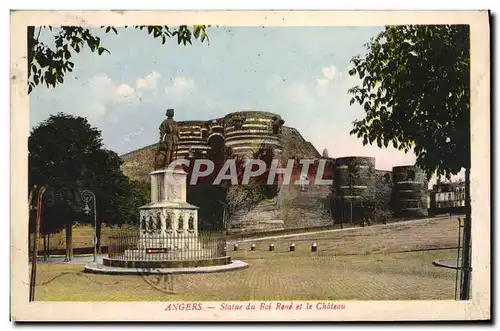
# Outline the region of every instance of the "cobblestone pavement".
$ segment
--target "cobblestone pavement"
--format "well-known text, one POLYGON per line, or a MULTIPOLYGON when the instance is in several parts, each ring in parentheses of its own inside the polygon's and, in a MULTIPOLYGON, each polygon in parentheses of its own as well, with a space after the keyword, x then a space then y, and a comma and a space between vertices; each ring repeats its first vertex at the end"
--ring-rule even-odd
POLYGON ((455 294, 455 270, 432 265, 434 260, 454 260, 458 251, 450 247, 456 246, 457 222, 451 218, 443 220, 384 227, 376 230, 368 228, 347 232, 335 232, 329 234, 291 238, 276 238, 256 243, 256 251, 250 251, 250 242, 241 244, 236 252, 230 245, 228 253, 236 260, 242 260, 250 265, 247 269, 214 274, 176 275, 171 279, 175 293, 165 293, 152 286, 153 281, 137 276, 117 276, 86 274, 82 273, 83 265, 51 263, 38 267, 36 300, 80 301, 129 300, 167 301, 174 300, 380 300, 453 299, 455 294), (312 241, 318 243, 318 252, 313 253, 310 249, 312 241), (288 248, 291 241, 296 242, 296 252, 290 252, 288 248), (269 252, 268 248, 270 243, 276 244, 276 251, 269 252))

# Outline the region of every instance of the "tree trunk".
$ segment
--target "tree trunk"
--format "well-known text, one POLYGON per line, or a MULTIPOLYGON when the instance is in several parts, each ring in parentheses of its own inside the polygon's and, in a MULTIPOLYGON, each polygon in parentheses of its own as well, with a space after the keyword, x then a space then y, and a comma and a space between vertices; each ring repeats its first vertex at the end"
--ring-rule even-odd
POLYGON ((66 249, 65 262, 71 261, 72 257, 73 257, 72 242, 72 221, 68 221, 66 224, 66 230, 65 228, 66 236, 66 249))
POLYGON ((44 254, 44 261, 47 261, 47 248, 48 250, 47 243, 47 236, 46 233, 43 237, 44 254))
POLYGON ((96 227, 97 247, 96 245, 98 254, 102 253, 101 252, 101 235, 102 225, 100 221, 98 219, 96 226, 96 227))
POLYGON ((50 255, 50 233, 48 233, 47 236, 47 259, 50 255))
POLYGON ((461 279, 460 300, 468 300, 470 295, 471 266, 471 217, 470 184, 470 167, 467 167, 465 173, 465 207, 466 213, 464 227, 464 242, 462 260, 461 266, 462 268, 461 272, 462 276, 461 279))
POLYGON ((34 35, 34 26, 28 26, 27 29, 27 53, 28 59, 27 63, 28 67, 28 77, 30 77, 31 73, 31 66, 33 58, 34 35))

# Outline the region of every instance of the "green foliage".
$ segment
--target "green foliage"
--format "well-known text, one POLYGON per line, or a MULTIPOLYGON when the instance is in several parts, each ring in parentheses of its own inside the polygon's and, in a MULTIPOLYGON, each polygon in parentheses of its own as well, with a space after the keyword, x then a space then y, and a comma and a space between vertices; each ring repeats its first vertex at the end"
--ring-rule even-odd
POLYGON ((365 118, 355 121, 351 134, 363 139, 363 144, 376 144, 380 147, 388 147, 390 143, 395 148, 407 152, 412 149, 417 157, 417 165, 426 170, 428 178, 434 174, 450 176, 469 166, 470 160, 470 51, 469 26, 455 25, 441 25, 437 26, 421 25, 407 25, 403 26, 389 26, 366 45, 368 51, 367 55, 354 57, 351 61, 354 66, 348 73, 353 76, 357 75, 362 81, 362 85, 351 88, 348 92, 353 95, 350 105, 357 103, 363 107, 366 113, 365 118))
POLYGON ((198 228, 200 231, 213 230, 219 230, 223 229, 223 224, 224 210, 226 206, 226 192, 225 188, 219 185, 213 185, 210 183, 199 183, 196 185, 188 185, 187 192, 187 202, 196 206, 199 207, 198 212, 198 228))
POLYGON ((120 224, 124 223, 133 225, 138 224, 139 218, 139 207, 145 205, 150 202, 150 183, 148 182, 146 183, 141 181, 131 180, 124 187, 123 194, 119 196, 119 200, 117 204, 117 213, 120 217, 115 224, 120 224))
MULTIPOLYGON (((88 29, 80 26, 64 26, 56 28, 49 26, 42 26, 40 27, 28 26, 28 93, 32 92, 34 88, 43 83, 48 87, 54 87, 58 84, 63 83, 66 74, 73 71, 75 64, 71 60, 74 53, 79 53, 87 47, 90 51, 99 55, 106 53, 110 54, 110 51, 101 44, 101 39, 88 29), (42 42, 39 38, 42 30, 47 30, 53 33, 54 37, 52 46, 42 42)), ((203 42, 208 39, 205 25, 194 25, 191 32, 187 25, 182 25, 174 29, 167 26, 134 26, 135 29, 146 31, 149 35, 158 40, 163 44, 172 37, 176 37, 178 45, 183 45, 192 44, 192 39, 198 39, 203 42)), ((102 26, 104 33, 112 33, 118 35, 118 29, 108 26, 102 26)))

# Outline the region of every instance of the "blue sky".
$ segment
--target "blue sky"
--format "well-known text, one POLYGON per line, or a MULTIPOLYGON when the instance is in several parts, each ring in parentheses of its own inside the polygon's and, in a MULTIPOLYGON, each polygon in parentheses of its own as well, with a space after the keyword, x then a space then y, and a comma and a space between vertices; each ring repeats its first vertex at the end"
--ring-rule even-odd
MULTIPOLYGON (((173 38, 164 45, 142 31, 118 29, 119 35, 104 34, 102 30, 94 30, 102 37, 101 44, 112 52, 101 56, 85 51, 74 56, 75 70, 67 76, 64 84, 50 90, 41 85, 31 94, 30 125, 35 126, 51 114, 63 112, 87 117, 92 125, 100 129, 105 146, 121 154, 156 142, 158 125, 164 117, 166 108, 176 108, 176 120, 208 119, 241 110, 258 110, 278 113, 285 119, 285 125, 294 127, 320 151, 327 148, 331 157, 362 155, 376 157, 376 168, 389 169, 396 165, 413 164, 416 156, 389 148, 383 149, 373 146, 363 146, 360 139, 349 135, 353 120, 362 118, 364 113, 358 105, 349 106, 348 89, 358 83, 358 79, 348 76, 349 62, 352 57, 364 52, 363 45, 381 31, 383 27, 209 27, 210 44, 194 41, 192 46, 178 46, 173 38)), ((47 31, 40 38, 47 40, 51 37, 47 31)))

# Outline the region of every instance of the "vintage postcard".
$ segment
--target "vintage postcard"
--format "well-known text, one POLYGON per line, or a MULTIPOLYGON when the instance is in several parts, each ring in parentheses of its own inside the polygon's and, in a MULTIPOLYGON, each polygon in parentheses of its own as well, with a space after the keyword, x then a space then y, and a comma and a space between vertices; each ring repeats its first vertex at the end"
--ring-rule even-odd
POLYGON ((15 321, 360 321, 487 320, 491 318, 490 167, 490 28, 488 11, 11 11, 11 319, 15 321))

